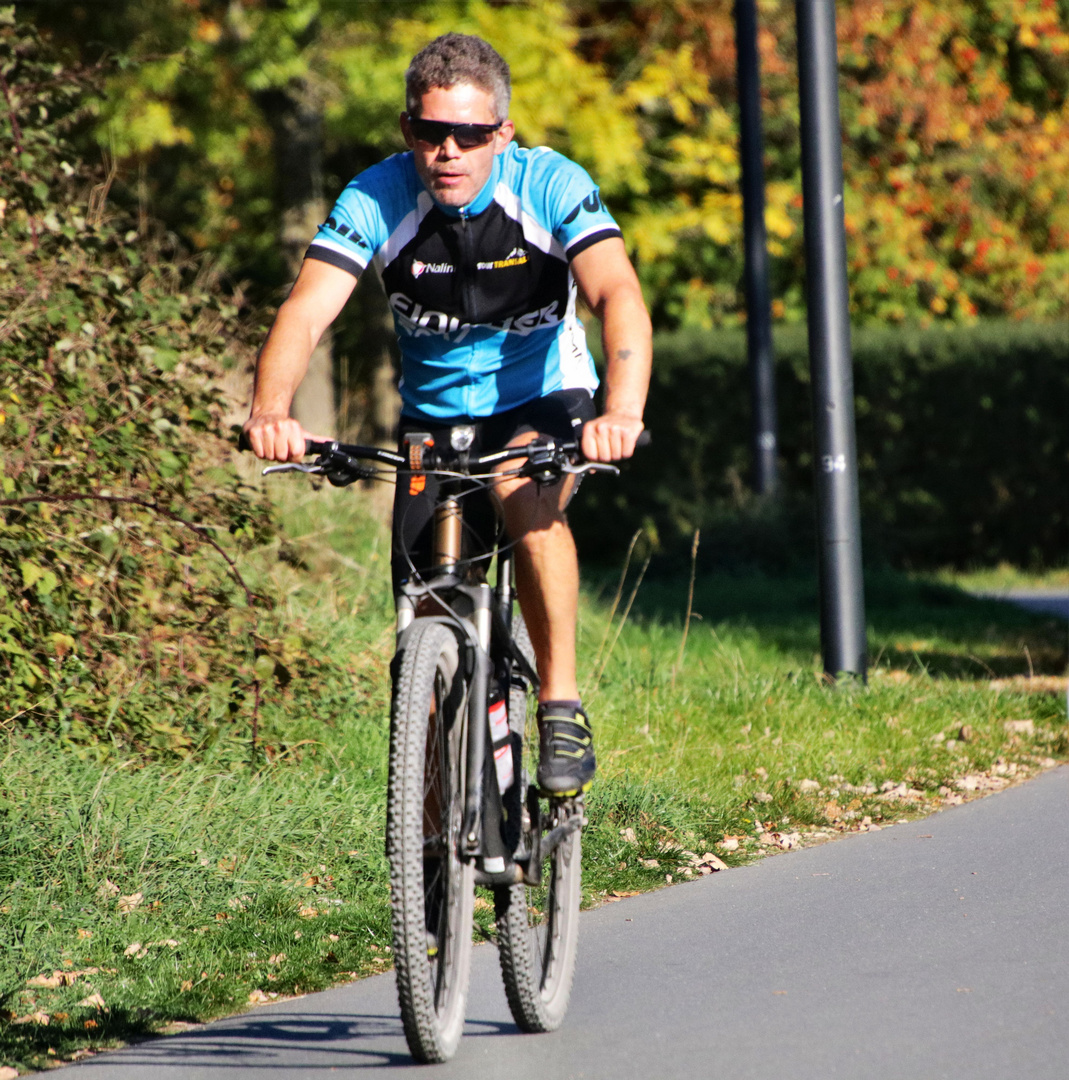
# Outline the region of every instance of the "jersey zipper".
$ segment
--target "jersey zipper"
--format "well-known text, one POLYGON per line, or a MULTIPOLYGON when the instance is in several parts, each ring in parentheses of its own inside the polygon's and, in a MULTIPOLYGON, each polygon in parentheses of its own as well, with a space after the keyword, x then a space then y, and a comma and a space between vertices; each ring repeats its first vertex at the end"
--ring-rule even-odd
POLYGON ((478 323, 478 313, 476 307, 475 272, 475 262, 471 227, 466 213, 461 210, 461 221, 460 248, 462 257, 461 274, 461 282, 468 323, 474 325, 478 323))

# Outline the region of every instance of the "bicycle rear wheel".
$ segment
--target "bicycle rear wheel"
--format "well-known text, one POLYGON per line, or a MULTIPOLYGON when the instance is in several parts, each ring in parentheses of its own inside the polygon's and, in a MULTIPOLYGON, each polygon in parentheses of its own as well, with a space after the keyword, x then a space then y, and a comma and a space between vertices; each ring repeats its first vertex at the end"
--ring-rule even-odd
MULTIPOLYGON (((525 1032, 549 1032, 561 1025, 568 1005, 576 963, 581 893, 581 834, 576 828, 542 862, 542 886, 519 885, 495 887, 495 909, 501 969, 509 1007, 518 1026, 525 1032)), ((514 686, 509 699, 509 724, 523 740, 522 767, 515 771, 520 786, 521 848, 530 851, 535 840, 528 805, 528 789, 537 771, 538 734, 533 696, 514 686)), ((582 811, 582 803, 574 799, 553 799, 541 823, 543 830, 551 830, 582 811)), ((533 654, 525 626, 517 616, 512 636, 533 664, 533 654)))
POLYGON ((391 738, 387 817, 387 853, 390 864, 394 953, 400 1009, 407 1042, 414 1057, 421 1062, 443 1062, 452 1056, 462 1033, 470 967, 474 894, 472 865, 459 859, 458 843, 463 807, 462 735, 465 697, 457 638, 448 627, 429 620, 411 626, 395 677, 391 717, 391 738))

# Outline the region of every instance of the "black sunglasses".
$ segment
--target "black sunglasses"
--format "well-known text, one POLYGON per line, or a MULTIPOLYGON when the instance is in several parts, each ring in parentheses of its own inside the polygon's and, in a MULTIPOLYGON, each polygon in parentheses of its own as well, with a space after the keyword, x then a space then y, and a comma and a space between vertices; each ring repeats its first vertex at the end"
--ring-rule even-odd
POLYGON ((467 150, 488 144, 502 124, 455 123, 423 119, 408 115, 409 126, 416 139, 440 147, 451 135, 459 149, 467 150))

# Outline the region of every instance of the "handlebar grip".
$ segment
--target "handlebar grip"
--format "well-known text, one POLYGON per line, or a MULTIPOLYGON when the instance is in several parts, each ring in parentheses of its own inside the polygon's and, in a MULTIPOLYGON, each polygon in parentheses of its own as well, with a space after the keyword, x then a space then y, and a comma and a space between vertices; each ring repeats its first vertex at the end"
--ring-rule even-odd
POLYGON ((246 432, 243 429, 238 436, 237 445, 238 452, 245 452, 252 451, 253 448, 246 432))
POLYGON ((636 441, 636 448, 640 448, 648 446, 652 443, 652 435, 648 429, 644 429, 639 435, 636 441))

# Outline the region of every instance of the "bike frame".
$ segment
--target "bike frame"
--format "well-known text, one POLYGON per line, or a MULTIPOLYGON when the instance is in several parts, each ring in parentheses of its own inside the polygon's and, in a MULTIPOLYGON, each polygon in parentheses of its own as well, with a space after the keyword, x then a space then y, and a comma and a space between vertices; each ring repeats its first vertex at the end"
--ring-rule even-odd
MULTIPOLYGON (((508 687, 516 669, 537 693, 539 676, 513 640, 513 561, 509 550, 496 545, 489 555, 496 563, 496 585, 489 586, 481 569, 462 575, 463 504, 459 483, 474 478, 471 469, 487 469, 512 459, 525 461, 519 473, 541 484, 557 482, 563 474, 592 471, 619 472, 606 463, 565 464, 568 455, 577 453, 574 443, 562 446, 549 439, 537 439, 523 446, 509 447, 469 460, 465 450, 454 456, 457 467, 444 470, 456 483, 445 482, 434 516, 434 567, 403 583, 395 595, 397 654, 404 649, 407 636, 417 621, 429 620, 447 625, 460 633, 468 698, 463 737, 464 811, 458 849, 462 860, 476 860, 475 879, 480 885, 541 884, 541 863, 568 835, 582 827, 581 797, 563 801, 577 804, 565 821, 543 836, 537 788, 528 788, 527 812, 531 822, 531 850, 515 860, 499 840, 502 801, 495 785, 484 783, 489 739, 488 699, 491 674, 508 687), (433 614, 418 614, 422 600, 432 598, 440 609, 433 614)), ((308 441, 305 453, 320 455, 314 464, 293 463, 269 467, 263 472, 296 471, 324 475, 338 487, 376 475, 368 462, 394 466, 399 478, 435 471, 440 455, 433 453, 431 436, 413 432, 406 437, 406 455, 378 448, 308 441)))

